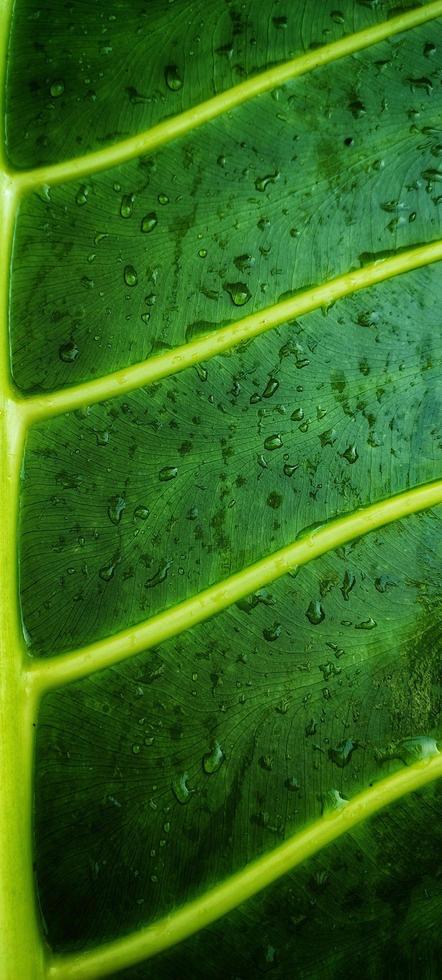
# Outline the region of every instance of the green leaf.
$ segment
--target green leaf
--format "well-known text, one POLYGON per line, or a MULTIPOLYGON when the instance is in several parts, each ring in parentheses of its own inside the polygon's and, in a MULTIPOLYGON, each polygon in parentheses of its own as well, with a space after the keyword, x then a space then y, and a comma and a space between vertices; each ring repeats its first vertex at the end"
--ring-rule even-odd
POLYGON ((260 4, 153 0, 69 5, 18 0, 13 12, 4 0, 0 28, 5 83, 1 183, 0 289, 2 320, 0 431, 3 515, 1 570, 0 924, 5 952, 0 980, 62 980, 249 977, 329 977, 437 976, 438 950, 434 927, 441 891, 435 874, 440 642, 440 312, 442 300, 440 65, 442 1, 400 6, 389 2, 260 4))

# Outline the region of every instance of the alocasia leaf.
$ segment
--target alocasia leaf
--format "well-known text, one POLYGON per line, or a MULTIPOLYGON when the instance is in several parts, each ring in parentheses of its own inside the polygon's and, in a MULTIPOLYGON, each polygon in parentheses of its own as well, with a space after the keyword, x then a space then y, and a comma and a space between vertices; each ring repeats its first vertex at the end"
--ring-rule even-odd
POLYGON ((1 29, 4 84, 1 194, 2 412, 0 875, 1 980, 90 980, 103 976, 134 978, 311 977, 437 975, 436 921, 441 894, 434 868, 436 849, 440 632, 440 351, 442 1, 398 7, 394 1, 331 2, 114 0, 92 4, 3 0, 1 29))

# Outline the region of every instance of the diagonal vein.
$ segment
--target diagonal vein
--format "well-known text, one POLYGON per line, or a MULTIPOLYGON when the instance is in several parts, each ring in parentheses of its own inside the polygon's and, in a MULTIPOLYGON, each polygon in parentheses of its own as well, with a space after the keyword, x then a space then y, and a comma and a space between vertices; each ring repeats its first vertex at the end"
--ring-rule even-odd
POLYGON ((48 971, 49 980, 97 980, 137 963, 183 940, 226 914, 311 856, 385 807, 392 804, 408 793, 417 791, 442 775, 442 754, 438 754, 431 761, 421 762, 393 774, 360 793, 339 810, 325 816, 232 876, 166 917, 125 937, 88 951, 53 958, 48 971))
POLYGON ((30 679, 37 697, 49 690, 82 678, 123 661, 182 632, 224 610, 241 599, 281 577, 296 566, 304 564, 354 539, 409 515, 442 503, 442 480, 418 486, 408 491, 359 509, 306 531, 300 531, 296 540, 279 550, 229 577, 143 622, 85 647, 49 658, 32 660, 29 667, 30 679))
POLYGON ((33 423, 128 392, 177 373, 191 366, 214 357, 295 317, 301 316, 322 306, 329 306, 337 300, 363 289, 420 267, 442 260, 442 239, 424 245, 399 252, 391 258, 375 261, 364 267, 347 273, 318 286, 301 292, 262 310, 256 312, 228 326, 221 327, 188 343, 129 367, 87 382, 53 392, 36 395, 22 399, 21 406, 29 425, 33 423))
POLYGON ((134 136, 103 149, 60 163, 15 173, 15 179, 20 190, 25 192, 44 184, 53 184, 87 176, 145 154, 150 153, 247 101, 292 79, 387 39, 398 33, 414 28, 442 15, 442 0, 436 0, 414 9, 405 11, 397 16, 309 52, 259 73, 243 82, 213 97, 134 136))

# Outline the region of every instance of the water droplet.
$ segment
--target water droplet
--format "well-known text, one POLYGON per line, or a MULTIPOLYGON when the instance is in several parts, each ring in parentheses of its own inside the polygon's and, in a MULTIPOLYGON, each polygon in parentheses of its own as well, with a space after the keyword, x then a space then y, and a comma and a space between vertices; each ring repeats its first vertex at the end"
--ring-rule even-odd
POLYGON ((304 417, 304 411, 300 406, 293 411, 291 415, 291 419, 295 421, 301 421, 304 417))
POLYGON ((264 639, 268 642, 272 642, 276 641, 279 637, 281 633, 282 628, 280 623, 275 622, 271 627, 263 629, 263 635, 264 639))
POLYGON ((169 560, 162 563, 159 568, 157 572, 150 578, 146 580, 144 584, 146 588, 152 588, 161 583, 167 578, 167 573, 173 562, 169 560))
POLYGON ((146 520, 149 516, 150 512, 149 508, 143 505, 140 505, 135 508, 134 512, 134 516, 142 520, 146 520))
POLYGON ((175 92, 180 90, 182 88, 183 82, 182 78, 176 65, 172 64, 165 67, 165 80, 167 85, 170 90, 175 92))
POLYGON ((229 293, 232 301, 235 306, 243 306, 250 300, 251 294, 246 284, 242 283, 225 283, 223 287, 225 291, 229 293))
POLYGON ((374 629, 377 625, 376 621, 370 616, 369 619, 360 623, 355 625, 355 629, 362 630, 370 630, 374 629))
POLYGON ((157 214, 154 212, 150 212, 143 217, 141 221, 141 231, 144 233, 148 233, 152 232, 157 225, 158 221, 157 214))
POLYGON ((64 93, 65 87, 63 80, 59 79, 53 82, 50 87, 50 93, 53 98, 58 98, 64 93))
POLYGON ((59 349, 59 356, 62 361, 67 363, 71 363, 75 361, 79 354, 79 349, 74 341, 68 341, 61 345, 59 349))
POLYGON ((425 57, 430 57, 435 54, 436 50, 436 45, 432 42, 426 42, 423 49, 423 53, 425 57))
POLYGON ((309 605, 306 611, 305 615, 309 620, 312 625, 319 625, 323 621, 325 617, 325 613, 321 604, 319 600, 312 600, 309 605))
POLYGON ((101 579, 105 582, 109 582, 113 577, 116 565, 115 561, 110 561, 109 563, 101 567, 99 571, 99 575, 101 579))
POLYGON ((265 449, 270 450, 275 450, 283 446, 283 440, 279 434, 273 434, 265 439, 264 444, 265 449))
POLYGON ((96 441, 98 446, 106 446, 109 442, 109 432, 106 430, 102 431, 96 431, 96 441))
POLYGON ((273 762, 272 758, 268 755, 262 755, 259 760, 259 765, 260 763, 261 768, 267 771, 272 771, 273 763, 273 762))
POLYGON ((427 736, 417 736, 403 738, 395 745, 390 747, 382 753, 377 753, 382 761, 389 759, 400 759, 406 765, 411 765, 414 763, 430 759, 439 754, 438 744, 434 738, 427 736))
POLYGON ((202 762, 204 771, 208 774, 212 774, 218 771, 225 757, 222 749, 218 741, 215 742, 210 752, 204 755, 202 762))
POLYGON ((138 281, 138 277, 135 268, 131 265, 126 265, 124 271, 124 281, 127 286, 132 287, 136 285, 138 281))
POLYGON ((132 750, 133 754, 139 754, 141 746, 137 743, 136 743, 132 745, 132 750))
POLYGON ((275 173, 267 175, 263 177, 257 177, 255 181, 255 187, 257 191, 264 192, 269 183, 275 183, 279 179, 280 175, 279 171, 275 171, 275 173))
POLYGON ((200 248, 198 252, 199 257, 204 258, 207 256, 207 249, 203 248, 200 248))
POLYGON ((354 587, 356 583, 355 577, 351 572, 345 571, 344 575, 343 584, 341 588, 342 594, 345 600, 349 600, 349 594, 354 587))
POLYGON ((325 431, 319 435, 320 442, 322 447, 324 447, 328 445, 332 446, 336 442, 337 436, 336 429, 332 428, 325 431))
POLYGON ((353 751, 358 747, 357 743, 351 739, 347 739, 340 743, 337 747, 329 749, 328 754, 330 760, 334 762, 339 768, 343 768, 348 765, 351 759, 353 751))
POLYGON ((358 460, 359 456, 357 451, 355 445, 349 445, 345 451, 341 456, 346 459, 349 464, 354 464, 358 460))
POLYGON ((159 203, 159 204, 163 205, 163 206, 168 204, 169 202, 169 198, 166 194, 162 193, 160 193, 157 198, 159 203))
POLYGON ((321 806, 322 814, 339 810, 347 804, 348 800, 342 796, 338 789, 331 789, 321 795, 321 806))
POLYGON ((88 188, 84 185, 82 185, 77 192, 75 199, 77 205, 81 206, 86 204, 88 200, 88 188))
POLYGON ((113 524, 117 525, 121 519, 126 506, 126 502, 124 498, 120 496, 113 496, 109 501, 107 513, 108 513, 109 518, 113 524))
POLYGON ((284 785, 290 792, 294 792, 300 790, 300 786, 299 782, 297 778, 293 776, 286 778, 284 785))
POLYGON ((178 471, 177 467, 173 466, 166 466, 161 469, 159 473, 159 478, 161 482, 167 482, 176 478, 178 471))
POLYGON ((120 207, 120 213, 121 217, 126 218, 130 218, 133 212, 134 195, 135 194, 131 193, 123 196, 120 207))
POLYGON ((307 737, 315 735, 317 731, 317 723, 315 719, 311 718, 305 728, 305 734, 307 737))
POLYGON ((173 780, 172 785, 172 789, 177 800, 181 804, 187 804, 193 791, 187 786, 188 774, 184 772, 173 780))
POLYGON ((288 477, 292 477, 296 471, 299 467, 299 464, 290 464, 286 463, 283 468, 283 470, 284 474, 288 477))
POLYGON ((234 259, 234 263, 237 268, 240 272, 244 272, 250 269, 255 263, 255 259, 249 254, 245 253, 235 257, 234 259))
POLYGON ((263 398, 269 398, 278 390, 279 386, 279 382, 274 378, 270 378, 263 393, 263 398))

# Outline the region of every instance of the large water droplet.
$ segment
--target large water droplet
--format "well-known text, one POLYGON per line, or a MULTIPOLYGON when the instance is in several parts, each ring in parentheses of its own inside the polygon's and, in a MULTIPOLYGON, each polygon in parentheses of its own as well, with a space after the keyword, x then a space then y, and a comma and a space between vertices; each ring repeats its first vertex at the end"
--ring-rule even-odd
POLYGON ((143 217, 141 221, 141 231, 144 233, 149 233, 153 231, 156 226, 158 222, 157 214, 154 212, 150 212, 143 217))
POLYGON ((187 786, 188 774, 185 772, 173 779, 172 785, 172 789, 177 800, 181 804, 187 804, 193 791, 187 786))
POLYGON ((218 771, 225 757, 222 749, 218 741, 215 742, 211 751, 203 756, 203 768, 206 773, 212 774, 218 771))
POLYGON ((173 64, 171 64, 165 67, 165 80, 167 85, 170 90, 175 92, 180 90, 183 84, 183 80, 181 76, 177 66, 173 64))
POLYGON ((235 306, 242 306, 246 304, 251 297, 251 293, 246 284, 242 283, 225 283, 223 288, 230 296, 232 301, 235 306))
POLYGON ((176 478, 178 472, 177 467, 173 466, 166 466, 161 469, 159 473, 159 478, 161 482, 167 482, 171 480, 176 478))
POLYGON ((309 605, 306 611, 306 616, 312 625, 319 625, 323 621, 325 617, 325 613, 321 604, 319 600, 312 600, 309 605))
POLYGON ((283 441, 280 434, 272 434, 265 439, 264 444, 265 449, 270 450, 275 450, 283 446, 283 441))
POLYGON ((123 496, 116 496, 110 498, 107 511, 109 518, 113 524, 117 525, 121 520, 124 511, 126 506, 126 502, 123 496))
POLYGON ((120 215, 124 218, 128 218, 132 216, 133 210, 134 195, 135 194, 131 193, 123 196, 120 207, 120 215))
POLYGON ((328 752, 329 757, 339 768, 343 768, 348 765, 351 759, 353 751, 357 748, 357 743, 351 739, 347 739, 334 748, 330 748, 328 752))
POLYGON ((137 273, 135 269, 132 265, 126 265, 124 271, 124 281, 126 285, 130 287, 134 287, 138 282, 138 278, 137 273))

